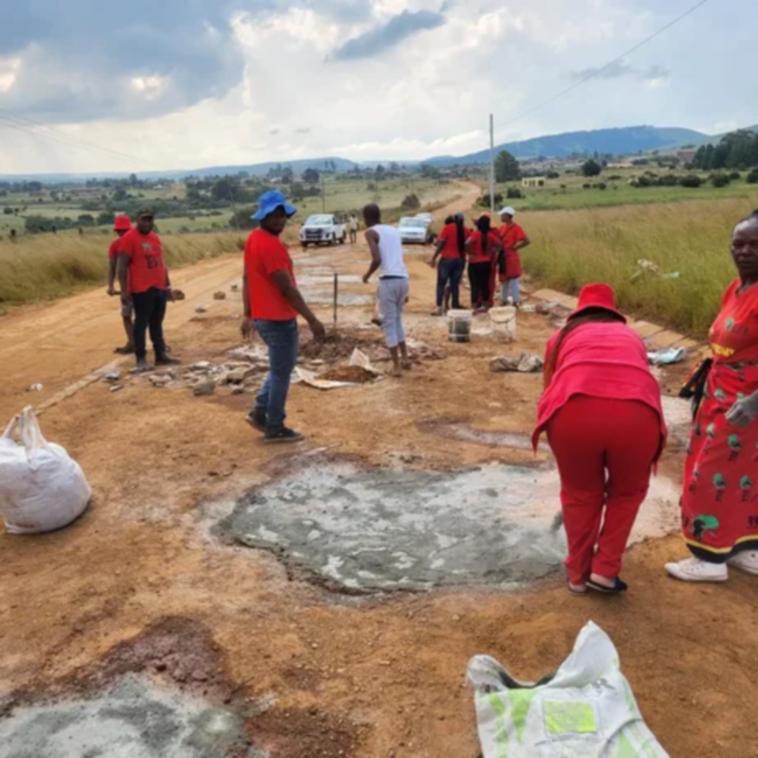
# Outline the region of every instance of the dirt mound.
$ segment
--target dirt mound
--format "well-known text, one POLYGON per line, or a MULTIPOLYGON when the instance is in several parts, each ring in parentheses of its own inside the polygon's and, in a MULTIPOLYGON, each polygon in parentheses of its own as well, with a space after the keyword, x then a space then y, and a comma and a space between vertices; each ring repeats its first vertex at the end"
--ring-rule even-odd
POLYGON ((356 347, 364 351, 380 348, 382 345, 381 338, 368 336, 364 334, 358 334, 330 332, 323 343, 319 343, 312 339, 301 344, 300 349, 301 356, 306 359, 319 359, 329 362, 333 362, 350 357, 356 347))

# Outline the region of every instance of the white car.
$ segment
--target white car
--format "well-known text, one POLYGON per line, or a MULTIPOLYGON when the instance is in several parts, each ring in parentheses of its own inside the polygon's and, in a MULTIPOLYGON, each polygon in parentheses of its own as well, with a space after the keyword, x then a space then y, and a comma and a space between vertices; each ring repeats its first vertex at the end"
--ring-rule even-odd
POLYGON ((431 218, 431 214, 420 214, 413 217, 402 217, 398 224, 398 229, 403 243, 414 244, 429 244, 432 240, 432 235, 430 230, 431 218))
POLYGON ((346 238, 346 228, 345 224, 339 223, 334 214, 314 214, 309 216, 304 225, 301 227, 299 235, 300 242, 303 248, 311 244, 317 245, 322 244, 332 245, 344 243, 346 238))

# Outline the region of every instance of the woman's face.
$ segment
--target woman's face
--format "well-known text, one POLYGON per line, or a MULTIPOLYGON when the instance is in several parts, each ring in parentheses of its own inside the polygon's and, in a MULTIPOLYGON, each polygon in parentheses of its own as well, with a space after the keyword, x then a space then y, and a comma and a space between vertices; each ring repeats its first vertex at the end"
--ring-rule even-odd
POLYGON ((749 220, 736 225, 733 233, 731 247, 731 253, 740 276, 743 281, 758 282, 758 220, 749 220))

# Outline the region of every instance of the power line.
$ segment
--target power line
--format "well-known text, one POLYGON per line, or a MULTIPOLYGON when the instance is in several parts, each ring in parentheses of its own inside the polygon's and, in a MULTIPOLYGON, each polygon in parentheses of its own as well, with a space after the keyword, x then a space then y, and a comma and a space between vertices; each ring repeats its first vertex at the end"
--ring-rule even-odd
POLYGON ((590 71, 567 87, 543 101, 527 109, 504 123, 501 127, 506 127, 539 110, 549 105, 601 74, 606 70, 624 59, 693 13, 708 2, 708 0, 700 0, 698 2, 641 41, 637 43, 621 54, 609 61, 599 68, 590 71))
POLYGON ((6 109, 0 108, 0 121, 13 128, 39 138, 51 140, 67 146, 71 146, 87 150, 104 152, 133 161, 139 161, 140 159, 132 155, 87 141, 60 135, 56 130, 51 127, 28 118, 15 115, 6 109), (38 130, 45 130, 41 134, 38 130))

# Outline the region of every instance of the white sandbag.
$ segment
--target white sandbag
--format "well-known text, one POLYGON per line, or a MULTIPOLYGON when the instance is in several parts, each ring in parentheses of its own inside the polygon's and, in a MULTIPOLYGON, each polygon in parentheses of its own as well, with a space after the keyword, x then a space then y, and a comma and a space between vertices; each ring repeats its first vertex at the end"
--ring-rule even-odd
POLYGON ((652 758, 666 758, 667 754, 642 719, 629 684, 621 672, 617 651, 608 636, 592 622, 588 622, 580 632, 572 652, 555 673, 535 684, 516 681, 494 658, 482 655, 471 658, 467 675, 475 690, 475 703, 480 741, 484 758, 652 758))
POLYGON ((30 406, 10 422, 0 440, 0 510, 7 532, 14 534, 27 534, 51 531, 67 525, 84 511, 91 497, 91 489, 80 467, 61 446, 46 441, 42 434, 36 416, 30 406))

